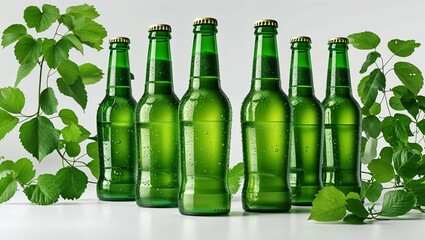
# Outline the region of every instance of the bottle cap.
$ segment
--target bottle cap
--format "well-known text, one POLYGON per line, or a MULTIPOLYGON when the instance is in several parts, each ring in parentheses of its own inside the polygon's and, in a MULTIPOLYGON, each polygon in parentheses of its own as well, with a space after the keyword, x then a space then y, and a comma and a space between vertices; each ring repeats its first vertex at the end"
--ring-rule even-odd
POLYGON ((257 20, 254 25, 254 27, 270 26, 277 27, 278 27, 278 22, 276 20, 268 19, 264 19, 260 20, 257 20))
POLYGON ((193 24, 194 25, 213 25, 217 26, 218 24, 217 20, 214 18, 208 17, 204 17, 202 18, 198 18, 194 19, 193 24))
POLYGON ((110 38, 109 42, 110 44, 113 43, 130 43, 130 39, 126 37, 112 37, 114 38, 110 38))
POLYGON ((154 31, 166 31, 171 32, 172 30, 170 25, 166 24, 155 24, 150 26, 149 25, 149 30, 148 30, 149 32, 154 31))
POLYGON ((296 36, 298 37, 294 37, 290 39, 290 43, 299 42, 306 42, 311 43, 311 38, 307 36, 296 36))
POLYGON ((349 43, 349 39, 345 37, 333 37, 335 38, 331 38, 328 40, 328 44, 337 43, 344 43, 348 44, 349 43))

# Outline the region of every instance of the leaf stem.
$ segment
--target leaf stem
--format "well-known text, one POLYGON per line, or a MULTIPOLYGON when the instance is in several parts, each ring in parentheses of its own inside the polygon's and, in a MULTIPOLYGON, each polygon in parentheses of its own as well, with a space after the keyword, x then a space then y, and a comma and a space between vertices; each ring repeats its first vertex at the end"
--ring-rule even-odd
POLYGON ((44 57, 43 55, 42 59, 39 64, 40 66, 39 80, 38 87, 38 106, 37 113, 35 115, 39 116, 40 115, 41 103, 41 85, 43 70, 44 61, 44 57))
MULTIPOLYGON (((383 64, 382 70, 384 70, 384 68, 391 60, 395 55, 394 53, 385 63, 386 64, 383 64)), ((382 57, 381 58, 383 61, 382 57)))
POLYGON ((57 148, 56 150, 61 157, 63 161, 64 160, 69 166, 73 166, 73 165, 70 161, 65 158, 64 154, 62 154, 57 148))
POLYGON ((384 97, 385 101, 385 105, 386 105, 389 115, 392 116, 391 111, 389 107, 388 98, 387 100, 386 92, 383 92, 384 97))

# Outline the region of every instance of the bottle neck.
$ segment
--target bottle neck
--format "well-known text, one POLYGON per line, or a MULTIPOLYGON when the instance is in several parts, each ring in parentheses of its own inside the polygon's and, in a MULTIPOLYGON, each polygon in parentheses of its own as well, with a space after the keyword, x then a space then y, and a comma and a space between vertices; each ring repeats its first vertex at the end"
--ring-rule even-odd
POLYGON ((147 62, 146 77, 146 85, 145 92, 152 93, 160 92, 162 93, 165 91, 169 92, 172 91, 172 63, 171 58, 170 43, 171 35, 169 31, 151 31, 149 34, 149 45, 147 62))
POLYGON ((311 45, 309 42, 295 42, 291 44, 292 55, 291 56, 290 78, 289 85, 289 96, 310 96, 314 95, 313 79, 311 61, 310 53, 311 45))
POLYGON ((349 67, 348 54, 348 48, 347 44, 343 43, 333 43, 329 45, 329 59, 328 68, 327 87, 326 96, 350 96, 352 95, 350 75, 349 67))
POLYGON ((256 90, 265 89, 280 89, 280 76, 279 63, 277 43, 276 36, 278 32, 276 27, 270 26, 261 26, 255 28, 255 38, 254 57, 253 62, 252 81, 251 88, 256 90))
POLYGON ((212 25, 196 25, 193 30, 194 36, 191 65, 190 78, 190 87, 195 89, 206 88, 220 88, 218 53, 216 41, 216 36, 217 30, 216 26, 212 25))
POLYGON ((131 77, 129 61, 129 53, 128 55, 129 47, 129 43, 112 43, 110 46, 110 51, 108 72, 107 85, 107 95, 112 96, 131 96, 131 77))

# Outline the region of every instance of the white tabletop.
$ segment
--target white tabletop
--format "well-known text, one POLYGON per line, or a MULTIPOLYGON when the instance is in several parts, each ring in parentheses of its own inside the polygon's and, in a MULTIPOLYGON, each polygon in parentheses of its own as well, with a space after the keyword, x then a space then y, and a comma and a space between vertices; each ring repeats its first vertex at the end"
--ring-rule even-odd
POLYGON ((230 215, 222 217, 194 217, 180 215, 176 208, 166 209, 140 208, 133 202, 103 202, 97 200, 93 186, 91 186, 79 201, 62 201, 52 206, 38 206, 28 203, 23 192, 18 192, 11 201, 0 205, 0 240, 38 239, 49 240, 85 239, 102 240, 110 239, 129 240, 165 239, 206 240, 269 239, 324 239, 329 240, 336 239, 340 240, 361 239, 422 239, 425 235, 425 215, 413 212, 404 217, 397 220, 385 221, 376 221, 372 223, 363 225, 350 225, 342 223, 319 223, 307 220, 310 208, 294 207, 289 214, 261 214, 245 213, 241 207, 241 203, 238 199, 234 199, 230 215))

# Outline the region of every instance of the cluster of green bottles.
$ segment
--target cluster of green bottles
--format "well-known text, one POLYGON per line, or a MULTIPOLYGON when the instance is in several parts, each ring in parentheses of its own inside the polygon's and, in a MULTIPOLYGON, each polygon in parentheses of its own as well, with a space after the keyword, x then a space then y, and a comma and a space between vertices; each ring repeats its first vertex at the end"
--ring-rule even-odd
MULTIPOLYGON (((100 167, 100 176, 97 186, 98 197, 102 200, 134 200, 142 207, 178 207, 181 213, 187 215, 225 215, 229 213, 231 200, 228 185, 231 115, 231 105, 220 84, 217 43, 216 45, 217 20, 212 18, 199 18, 194 21, 194 35, 189 88, 180 102, 173 90, 172 69, 170 49, 171 27, 165 24, 152 25, 149 29, 149 47, 146 76, 145 91, 138 104, 131 95, 131 76, 128 57, 129 39, 121 37, 111 39, 107 89, 107 95, 100 105, 97 114, 100 167)), ((312 72, 310 57, 311 39, 304 36, 291 38, 292 54, 288 97, 281 88, 278 53, 276 41, 278 22, 267 19, 255 22, 255 45, 251 89, 242 105, 241 114, 243 152, 245 177, 242 193, 242 204, 245 211, 274 212, 288 212, 292 205, 311 205, 315 195, 323 186, 332 185, 346 193, 360 191, 360 108, 352 96, 347 51, 348 40, 344 38, 333 38, 329 40, 329 64, 326 97, 322 104, 314 95, 312 72)))

